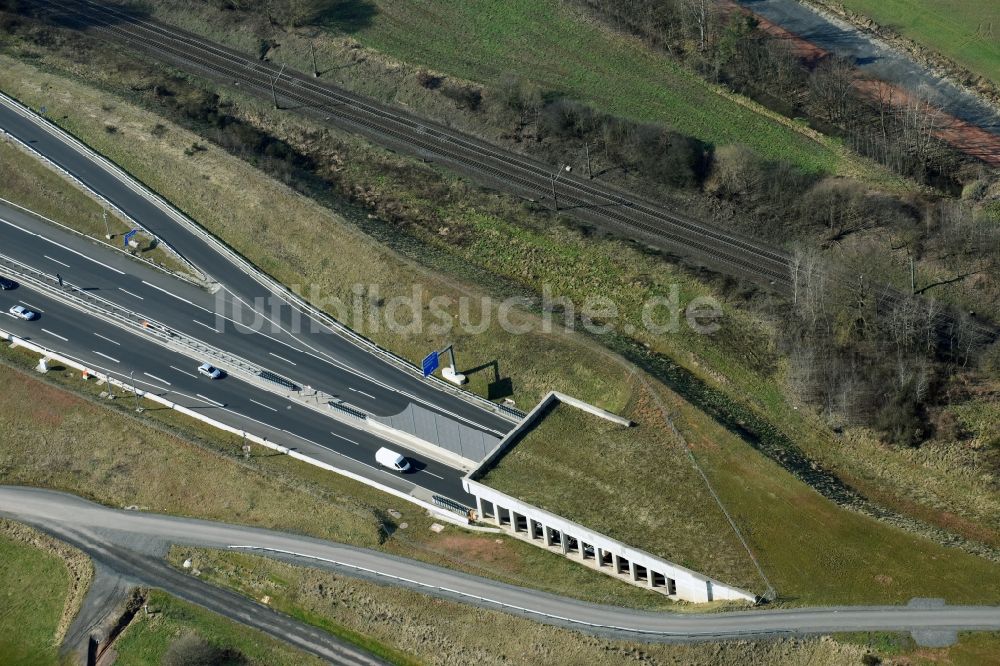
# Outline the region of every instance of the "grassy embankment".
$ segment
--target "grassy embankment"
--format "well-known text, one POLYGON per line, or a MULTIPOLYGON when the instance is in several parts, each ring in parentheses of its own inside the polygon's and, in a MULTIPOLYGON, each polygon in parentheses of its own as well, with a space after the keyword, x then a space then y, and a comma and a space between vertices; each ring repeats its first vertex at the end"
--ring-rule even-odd
POLYGON ((60 664, 59 645, 83 598, 92 575, 92 566, 83 554, 27 526, 7 520, 0 520, 0 623, 0 661, 10 664, 60 664))
POLYGON ((12 351, 3 346, 0 360, 11 365, 0 365, 0 386, 7 397, 0 413, 0 466, 3 483, 46 487, 71 492, 113 507, 138 506, 144 510, 273 528, 373 548, 520 585, 540 585, 550 591, 608 603, 669 608, 662 596, 624 585, 515 540, 467 533, 453 527, 437 535, 429 529, 433 521, 419 510, 357 482, 267 451, 258 451, 246 462, 240 454, 240 441, 162 407, 149 403, 142 417, 136 417, 127 401, 97 402, 98 385, 81 382, 76 372, 51 371, 44 382, 29 375, 35 357, 21 350, 12 351), (542 567, 548 575, 540 582, 532 573, 542 567), (403 514, 397 523, 388 513, 395 508, 403 514), (80 397, 66 391, 64 387, 84 394, 80 397))
MULTIPOLYGON (((159 118, 121 102, 108 111, 96 111, 107 95, 6 59, 12 75, 3 79, 3 86, 16 86, 18 95, 35 104, 43 92, 57 119, 137 174, 251 258, 290 284, 301 283, 306 276, 336 295, 355 282, 402 286, 421 280, 444 293, 461 293, 456 285, 428 274, 350 229, 335 216, 212 147, 192 157, 183 153, 198 137, 172 125, 163 136, 153 137, 149 132, 159 118), (121 130, 111 138, 100 129, 109 117, 121 130), (282 225, 271 225, 274 209, 282 211, 282 225)), ((847 561, 875 548, 887 538, 897 544, 899 553, 919 552, 931 547, 935 557, 963 562, 955 575, 996 575, 989 565, 898 532, 829 505, 735 439, 743 467, 764 468, 760 497, 782 497, 782 501, 759 502, 759 513, 746 519, 790 526, 809 518, 797 516, 802 507, 811 507, 821 515, 793 555, 783 554, 784 537, 754 542, 755 549, 774 551, 775 564, 792 557, 797 568, 784 572, 788 585, 778 590, 793 597, 813 589, 817 578, 831 583, 815 593, 814 599, 887 599, 886 591, 872 586, 868 570, 837 572, 848 579, 833 580, 828 567, 819 565, 830 552, 839 552, 847 561), (842 524, 846 539, 827 537, 823 520, 842 524)), ((639 289, 685 279, 684 274, 620 243, 590 242, 567 228, 527 228, 507 237, 501 231, 485 236, 507 259, 509 270, 520 264, 519 251, 534 256, 539 275, 521 275, 526 283, 555 276, 578 293, 609 289, 627 303, 636 300, 639 289)), ((485 360, 499 357, 502 368, 515 367, 515 387, 530 400, 549 388, 561 389, 620 412, 630 397, 626 372, 590 347, 560 335, 506 336, 493 330, 474 339, 485 360), (532 364, 515 364, 511 361, 530 357, 532 364)), ((757 326, 734 313, 728 323, 743 338, 677 335, 651 339, 657 350, 673 350, 706 380, 735 392, 746 386, 758 402, 784 404, 779 385, 752 369, 763 352, 757 326), (706 359, 730 364, 724 376, 706 359), (704 346, 706 356, 699 356, 690 341, 704 346)), ((483 210, 452 200, 469 192, 456 183, 437 200, 453 214, 456 226, 470 218, 485 229, 492 220, 504 228, 497 211, 504 201, 485 197, 483 210)), ((381 341, 413 358, 426 347, 427 340, 382 334, 381 341)), ((707 430, 718 425, 674 396, 677 410, 686 415, 682 428, 707 430)), ((902 574, 907 585, 892 588, 891 599, 904 599, 931 586, 926 580, 916 582, 902 574)), ((879 562, 887 576, 908 569, 909 560, 879 562)), ((809 439, 822 442, 809 418, 795 416, 809 439)), ((744 487, 745 477, 723 475, 718 483, 744 487)), ((946 597, 983 594, 962 584, 946 597)), ((354 168, 367 167, 361 157, 379 152, 359 147, 354 168)), ((286 115, 282 121, 293 130, 299 121, 286 115)), ((329 132, 321 140, 333 144, 339 137, 329 132)), ((729 461, 713 460, 719 470, 728 469, 729 461)), ((681 285, 686 289, 700 289, 689 280, 681 285)), ((880 451, 879 460, 892 456, 892 451, 880 451)), ((373 181, 373 187, 389 186, 383 181, 373 181)))
POLYGON ((120 663, 132 666, 158 666, 165 663, 179 664, 185 663, 236 664, 250 666, 317 666, 328 662, 293 648, 283 642, 178 599, 158 590, 151 590, 147 599, 151 614, 138 613, 114 645, 120 663), (193 643, 200 647, 182 650, 181 645, 193 643))
POLYGON ((930 48, 951 59, 960 65, 996 83, 1000 83, 1000 16, 995 3, 977 0, 839 0, 839 4, 849 10, 869 17, 877 23, 930 48))
MULTIPOLYGON (((0 197, 31 210, 85 234, 97 242, 108 243, 120 248, 122 237, 131 227, 113 213, 108 213, 108 226, 104 224, 101 204, 81 190, 66 186, 63 178, 55 172, 11 142, 0 141, 0 197), (105 237, 109 229, 113 237, 109 242, 105 237)), ((141 257, 169 270, 189 275, 191 270, 174 255, 161 247, 148 248, 148 243, 145 249, 139 251, 141 257)))
MULTIPOLYGON (((736 401, 751 407, 823 465, 883 504, 978 540, 1000 545, 1000 495, 992 481, 990 448, 1000 432, 1000 413, 975 397, 941 406, 943 418, 960 422, 960 440, 943 433, 916 450, 887 447, 870 431, 852 428, 842 440, 833 435, 823 420, 799 410, 785 395, 781 366, 764 336, 755 324, 736 318, 732 326, 708 343, 678 335, 638 338, 654 350, 666 354, 736 401)), ((426 171, 392 161, 374 170, 364 164, 373 153, 346 154, 342 146, 318 150, 336 154, 335 177, 357 181, 363 202, 390 212, 439 221, 420 239, 457 257, 464 266, 479 265, 513 283, 536 289, 545 281, 576 300, 594 293, 608 294, 633 315, 629 323, 636 326, 636 304, 682 278, 661 262, 622 251, 613 244, 600 245, 549 224, 543 228, 522 211, 452 187, 421 197, 411 185, 426 178, 426 171), (460 197, 477 201, 473 207, 451 204, 460 197)), ((496 43, 520 44, 516 35, 538 29, 533 15, 513 26, 506 21, 477 23, 476 16, 489 16, 491 2, 453 8, 463 29, 492 31, 483 44, 462 39, 462 53, 445 40, 436 40, 439 31, 409 31, 405 26, 435 22, 447 3, 414 4, 403 2, 379 6, 369 25, 362 21, 353 37, 394 55, 444 71, 496 81, 495 62, 534 79, 536 71, 552 77, 570 76, 559 58, 534 57, 551 46, 550 36, 533 33, 528 69, 506 61, 510 54, 462 60, 467 49, 496 49, 496 43)), ((414 83, 415 67, 373 51, 358 52, 351 38, 308 39, 306 35, 286 31, 274 56, 309 71, 308 44, 314 41, 328 78, 370 94, 444 117, 461 126, 471 116, 443 108, 452 103, 414 83)), ((233 15, 221 17, 209 8, 180 1, 159 3, 154 11, 195 31, 212 30, 212 25, 224 25, 228 30, 209 34, 250 52, 260 45, 256 27, 234 21, 233 15)), ((289 138, 308 152, 320 143, 304 135, 318 130, 314 125, 276 118, 261 104, 236 97, 243 114, 258 125, 289 138)), ((622 38, 600 31, 604 46, 622 38)), ((903 281, 908 269, 901 260, 895 268, 903 281)), ((667 85, 658 94, 673 94, 667 85)), ((523 390, 529 385, 522 381, 514 385, 523 390)), ((553 40, 566 36, 558 29, 553 40)))
POLYGON ((902 187, 901 180, 844 148, 840 143, 745 98, 715 86, 635 39, 605 28, 575 8, 547 0, 539 3, 526 0, 465 3, 453 0, 369 2, 355 14, 318 20, 327 30, 287 30, 259 24, 260 17, 220 11, 211 6, 179 0, 170 0, 145 7, 162 19, 250 53, 259 53, 263 34, 282 44, 273 56, 303 71, 312 71, 310 44, 314 46, 323 77, 353 90, 402 105, 486 135, 496 135, 496 129, 467 114, 456 114, 453 102, 412 82, 417 66, 495 88, 510 76, 520 77, 550 94, 584 102, 605 113, 667 126, 717 147, 737 143, 747 145, 764 158, 791 162, 806 171, 848 175, 902 187))
MULTIPOLYGON (((739 572, 747 557, 738 544, 725 548, 694 536, 709 533, 721 534, 732 531, 720 515, 714 526, 703 519, 704 508, 715 502, 705 488, 693 495, 689 489, 697 486, 696 471, 684 457, 646 388, 642 388, 623 414, 637 424, 629 429, 564 404, 557 405, 480 479, 482 483, 558 515, 568 516, 585 526, 683 566, 692 567, 692 561, 678 548, 682 544, 700 543, 702 550, 696 559, 703 563, 698 571, 716 577, 718 571, 739 572), (622 488, 629 488, 627 501, 622 501, 622 488), (642 475, 643 483, 635 483, 636 475, 642 475)), ((762 580, 752 568, 744 565, 741 579, 728 578, 725 582, 762 593, 762 580)))

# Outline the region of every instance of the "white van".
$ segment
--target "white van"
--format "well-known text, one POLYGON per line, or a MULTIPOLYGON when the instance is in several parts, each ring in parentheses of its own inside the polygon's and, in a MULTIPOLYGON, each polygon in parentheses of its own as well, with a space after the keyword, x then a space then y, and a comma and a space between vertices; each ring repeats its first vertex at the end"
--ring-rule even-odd
POLYGON ((395 471, 404 472, 410 470, 410 464, 405 457, 396 452, 382 446, 376 453, 375 458, 379 464, 395 471))

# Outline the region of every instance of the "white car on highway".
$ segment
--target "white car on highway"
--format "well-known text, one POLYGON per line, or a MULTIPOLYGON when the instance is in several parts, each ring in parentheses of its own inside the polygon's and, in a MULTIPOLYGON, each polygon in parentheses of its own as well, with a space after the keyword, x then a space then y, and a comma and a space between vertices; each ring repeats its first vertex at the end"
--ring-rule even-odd
POLYGON ((222 372, 218 369, 208 363, 204 363, 198 367, 198 372, 203 375, 212 379, 218 379, 222 376, 222 372))
POLYGON ((398 472, 405 472, 409 471, 411 467, 410 463, 405 457, 398 453, 382 446, 376 453, 375 460, 383 466, 398 472))
POLYGON ((13 316, 23 320, 30 321, 36 319, 38 315, 33 311, 21 305, 15 305, 9 309, 9 313, 13 316))

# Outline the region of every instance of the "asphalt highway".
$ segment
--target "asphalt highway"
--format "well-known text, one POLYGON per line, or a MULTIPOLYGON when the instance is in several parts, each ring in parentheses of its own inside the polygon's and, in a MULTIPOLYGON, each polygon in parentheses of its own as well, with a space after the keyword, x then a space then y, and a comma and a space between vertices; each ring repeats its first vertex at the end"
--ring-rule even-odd
POLYGON ((107 543, 127 548, 149 548, 149 542, 211 547, 248 549, 258 554, 287 558, 351 575, 372 578, 384 584, 407 586, 429 594, 523 615, 544 623, 568 626, 586 633, 634 638, 651 641, 717 640, 779 635, 820 634, 849 631, 911 631, 918 637, 954 635, 957 630, 1000 630, 1000 606, 949 606, 931 601, 900 606, 821 607, 700 614, 655 613, 594 604, 509 585, 373 551, 286 533, 162 515, 109 509, 64 493, 28 488, 0 487, 0 513, 57 534, 68 531, 85 536, 98 548, 107 543))
MULTIPOLYGON (((344 394, 345 400, 380 414, 398 413, 406 403, 415 402, 466 424, 495 433, 506 433, 513 425, 511 421, 441 389, 386 362, 328 328, 235 265, 229 255, 218 250, 119 175, 33 117, 27 117, 0 102, 0 128, 29 145, 114 204, 222 286, 227 311, 219 314, 230 315, 238 302, 244 321, 253 322, 257 304, 265 304, 259 327, 264 336, 234 335, 201 331, 208 336, 227 335, 227 343, 245 350, 267 348, 257 357, 248 357, 264 367, 276 365, 275 371, 332 394, 344 394), (273 353, 294 361, 285 363, 273 353), (281 308, 269 306, 279 301, 281 308)), ((36 238, 25 238, 16 227, 0 224, 0 249, 14 246, 31 256, 34 267, 61 273, 78 285, 92 278, 105 287, 103 296, 123 287, 143 297, 134 299, 132 305, 183 317, 191 327, 194 317, 179 312, 175 289, 201 308, 196 314, 203 323, 213 323, 216 299, 204 293, 197 295, 175 283, 167 286, 165 292, 113 273, 100 273, 98 263, 82 261, 79 256, 65 262, 65 255, 55 258, 56 246, 36 238), (128 283, 112 286, 108 283, 119 278, 128 283), (47 253, 57 261, 45 259, 47 253), (72 269, 81 270, 78 278, 72 269)), ((163 278, 153 283, 163 286, 163 278)))
MULTIPOLYGON (((103 374, 107 373, 131 386, 133 378, 136 386, 219 421, 375 480, 408 494, 417 486, 469 505, 471 500, 461 487, 462 471, 445 465, 395 443, 390 444, 366 431, 354 428, 305 406, 230 376, 212 380, 197 373, 199 361, 143 339, 136 334, 70 307, 43 294, 23 286, 14 290, 0 291, 0 327, 19 337, 72 358, 103 374), (399 475, 376 465, 374 455, 378 448, 387 445, 414 461, 415 472, 399 475), (9 308, 19 303, 41 315, 35 321, 23 321, 9 314, 9 308)), ((135 396, 118 388, 116 400, 133 401, 135 396)))
MULTIPOLYGON (((273 312, 267 303, 251 310, 224 288, 213 294, 162 271, 134 260, 104 244, 52 225, 24 211, 0 202, 0 253, 53 275, 59 274, 66 283, 84 289, 177 331, 232 353, 294 380, 298 385, 317 388, 367 412, 378 415, 397 414, 406 408, 412 399, 359 370, 338 361, 335 357, 310 350, 285 329, 272 326, 266 317, 273 312)), ((499 436, 506 430, 495 430, 453 415, 466 424, 499 436)), ((333 337, 337 334, 317 325, 311 335, 333 337)), ((309 327, 311 322, 305 321, 300 326, 309 327)))

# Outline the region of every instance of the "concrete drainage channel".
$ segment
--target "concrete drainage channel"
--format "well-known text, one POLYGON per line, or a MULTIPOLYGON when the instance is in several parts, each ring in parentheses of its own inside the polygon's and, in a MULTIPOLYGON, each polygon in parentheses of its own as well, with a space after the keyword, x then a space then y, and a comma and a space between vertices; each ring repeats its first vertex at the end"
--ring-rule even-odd
POLYGON ((459 455, 409 432, 397 429, 373 417, 369 413, 333 396, 317 390, 307 389, 286 377, 235 355, 178 332, 166 326, 67 283, 61 287, 54 283, 51 276, 4 255, 0 255, 0 263, 5 271, 22 282, 26 287, 35 289, 73 308, 117 326, 145 336, 149 340, 199 362, 208 362, 252 385, 311 409, 356 429, 366 431, 386 440, 414 450, 436 461, 467 472, 478 465, 477 461, 459 455))

